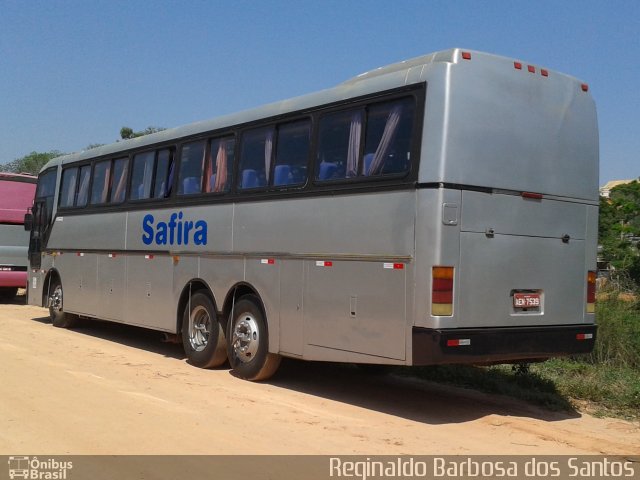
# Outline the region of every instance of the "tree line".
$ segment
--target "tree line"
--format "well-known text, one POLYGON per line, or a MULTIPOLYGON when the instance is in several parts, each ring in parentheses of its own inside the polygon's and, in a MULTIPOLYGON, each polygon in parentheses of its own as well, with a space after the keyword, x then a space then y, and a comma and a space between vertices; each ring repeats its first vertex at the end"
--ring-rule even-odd
MULTIPOLYGON (((43 166, 52 159, 67 153, 56 150, 45 152, 33 152, 0 166, 0 171, 16 173, 24 173, 37 175, 43 166)), ((120 131, 120 139, 117 141, 131 139, 165 130, 166 128, 150 126, 141 131, 134 131, 131 127, 123 126, 120 131)), ((90 144, 84 149, 87 150, 99 147, 105 144, 90 144)))

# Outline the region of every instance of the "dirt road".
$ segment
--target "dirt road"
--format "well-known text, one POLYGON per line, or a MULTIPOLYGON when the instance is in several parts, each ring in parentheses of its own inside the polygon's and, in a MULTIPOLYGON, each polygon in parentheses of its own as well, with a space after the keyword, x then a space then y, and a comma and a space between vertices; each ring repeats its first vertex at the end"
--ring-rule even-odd
POLYGON ((187 364, 179 346, 161 343, 159 333, 97 321, 75 331, 53 328, 48 322, 45 309, 16 304, 0 306, 0 454, 27 453, 68 454, 533 454, 640 454, 640 425, 619 420, 599 419, 576 413, 550 413, 515 401, 393 376, 366 376, 351 366, 288 361, 272 381, 259 384, 238 380, 226 370, 200 370, 187 364))

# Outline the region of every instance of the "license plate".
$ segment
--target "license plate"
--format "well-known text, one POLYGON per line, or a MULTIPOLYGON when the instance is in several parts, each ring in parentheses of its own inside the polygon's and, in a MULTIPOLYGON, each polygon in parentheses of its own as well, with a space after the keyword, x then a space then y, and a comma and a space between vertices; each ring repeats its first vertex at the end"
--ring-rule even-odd
POLYGON ((513 304, 515 308, 539 308, 541 303, 540 302, 540 294, 536 293, 514 293, 513 298, 513 304))

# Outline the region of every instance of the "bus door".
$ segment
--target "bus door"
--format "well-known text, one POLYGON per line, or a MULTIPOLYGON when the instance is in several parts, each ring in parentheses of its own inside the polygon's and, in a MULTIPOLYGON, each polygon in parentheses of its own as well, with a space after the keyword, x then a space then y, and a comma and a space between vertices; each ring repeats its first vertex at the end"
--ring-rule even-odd
POLYGON ((44 243, 44 238, 48 228, 48 222, 49 216, 47 213, 47 207, 46 200, 39 200, 34 203, 32 210, 33 222, 31 228, 29 246, 28 252, 30 268, 33 269, 41 269, 41 256, 44 243))

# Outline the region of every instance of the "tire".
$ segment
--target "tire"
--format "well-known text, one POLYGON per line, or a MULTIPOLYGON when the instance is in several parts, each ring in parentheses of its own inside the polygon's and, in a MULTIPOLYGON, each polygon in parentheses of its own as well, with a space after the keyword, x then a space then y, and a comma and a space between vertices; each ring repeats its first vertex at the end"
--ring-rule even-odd
POLYGON ((279 366, 281 359, 280 355, 268 352, 268 333, 265 316, 258 298, 253 295, 245 295, 235 302, 227 330, 227 351, 230 364, 234 374, 243 379, 254 381, 259 381, 268 379, 275 373, 279 366))
POLYGON ((1 288, 0 289, 0 300, 8 301, 12 300, 16 297, 18 292, 18 288, 16 287, 3 287, 1 288))
POLYGON ((222 366, 227 360, 226 342, 224 334, 224 329, 220 326, 214 305, 209 296, 201 292, 195 292, 191 297, 185 308, 182 325, 182 343, 189 363, 200 368, 212 368, 222 366))
POLYGON ((60 328, 72 328, 78 325, 79 321, 79 317, 78 316, 64 311, 63 306, 63 291, 61 281, 56 278, 51 281, 49 292, 49 313, 53 326, 60 328))

